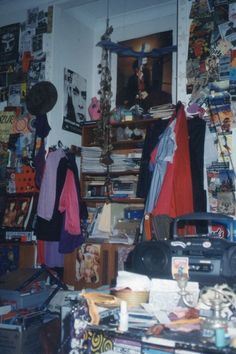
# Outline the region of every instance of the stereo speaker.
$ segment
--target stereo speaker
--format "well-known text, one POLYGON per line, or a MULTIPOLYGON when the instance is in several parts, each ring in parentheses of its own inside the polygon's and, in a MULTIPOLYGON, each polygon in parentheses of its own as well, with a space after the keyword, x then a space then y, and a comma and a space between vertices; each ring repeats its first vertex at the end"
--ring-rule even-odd
POLYGON ((172 279, 171 268, 172 257, 188 257, 189 261, 189 277, 191 281, 197 281, 202 285, 225 282, 229 283, 236 282, 236 244, 223 239, 203 237, 193 237, 189 238, 181 237, 177 239, 164 241, 164 240, 146 241, 138 243, 132 252, 131 259, 131 266, 129 270, 137 273, 146 275, 152 278, 163 278, 172 279))

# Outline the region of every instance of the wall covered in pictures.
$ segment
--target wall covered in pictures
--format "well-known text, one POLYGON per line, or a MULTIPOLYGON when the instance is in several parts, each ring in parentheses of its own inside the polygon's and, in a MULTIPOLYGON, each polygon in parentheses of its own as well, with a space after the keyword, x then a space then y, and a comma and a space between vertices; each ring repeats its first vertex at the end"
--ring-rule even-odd
POLYGON ((27 109, 26 98, 29 91, 37 82, 46 80, 46 66, 47 54, 43 47, 44 39, 45 35, 51 35, 52 27, 53 8, 39 9, 39 7, 27 10, 25 19, 21 21, 6 25, 0 28, 0 120, 1 127, 0 132, 0 141, 1 145, 0 156, 1 175, 0 186, 0 191, 9 193, 24 192, 35 192, 37 189, 34 183, 34 176, 32 166, 35 150, 36 141, 35 136, 35 116, 30 113, 27 109), (27 177, 26 166, 29 173, 30 179, 32 177, 31 183, 22 185, 20 175, 27 177))
POLYGON ((235 132, 236 126, 235 115, 236 111, 235 76, 235 59, 236 44, 235 37, 236 25, 235 21, 236 13, 236 1, 212 2, 207 1, 201 2, 193 1, 191 5, 190 18, 188 50, 187 55, 187 70, 186 74, 187 80, 186 90, 189 97, 188 109, 192 112, 196 107, 203 112, 212 142, 211 159, 209 158, 210 152, 208 150, 208 161, 206 165, 206 187, 208 194, 208 210, 212 212, 217 212, 232 216, 236 216, 235 199, 235 132))

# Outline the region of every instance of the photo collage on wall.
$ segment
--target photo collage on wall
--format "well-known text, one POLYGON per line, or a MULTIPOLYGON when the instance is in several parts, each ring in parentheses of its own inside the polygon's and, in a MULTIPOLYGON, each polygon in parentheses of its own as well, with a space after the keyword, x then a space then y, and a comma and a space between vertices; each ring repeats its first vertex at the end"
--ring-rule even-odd
MULTIPOLYGON (((35 150, 35 148, 37 152, 35 134, 35 123, 36 117, 28 112, 26 105, 26 99, 28 91, 38 82, 45 80, 45 66, 46 54, 43 50, 44 33, 49 34, 52 30, 52 19, 53 7, 50 6, 43 10, 37 7, 27 10, 25 20, 20 23, 14 23, 6 26, 0 27, 0 194, 5 196, 4 204, 6 213, 4 216, 4 211, 0 213, 1 221, 3 227, 13 227, 25 229, 29 226, 25 217, 20 216, 13 218, 15 211, 20 211, 19 207, 15 205, 11 223, 8 219, 8 206, 13 206, 11 198, 12 194, 21 193, 22 199, 24 194, 32 194, 38 191, 35 181, 35 171, 32 164, 35 150)), ((25 205, 23 200, 21 205, 25 205)), ((30 206, 27 210, 31 210, 30 206)))
POLYGON ((191 25, 190 23, 188 58, 187 61, 187 92, 190 96, 190 104, 196 104, 205 110, 204 118, 214 139, 217 156, 217 160, 207 167, 208 198, 209 204, 209 211, 223 213, 229 215, 235 216, 236 211, 235 204, 235 174, 232 157, 233 152, 233 146, 232 129, 236 127, 236 41, 236 1, 214 1, 205 0, 201 1, 193 1, 190 13, 191 25))

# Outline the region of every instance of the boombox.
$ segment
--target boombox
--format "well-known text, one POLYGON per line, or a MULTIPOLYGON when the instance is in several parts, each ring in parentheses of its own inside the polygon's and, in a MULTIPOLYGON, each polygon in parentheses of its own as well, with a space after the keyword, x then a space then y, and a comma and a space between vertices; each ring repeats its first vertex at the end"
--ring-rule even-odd
POLYGON ((172 264, 172 257, 188 257, 189 269, 189 277, 190 281, 197 281, 203 286, 212 284, 225 282, 229 284, 236 284, 236 243, 231 242, 224 239, 207 237, 180 237, 173 240, 162 240, 144 241, 136 245, 132 252, 131 256, 130 271, 137 273, 146 275, 152 278, 164 278, 168 279, 172 278, 172 274, 171 270, 172 264))

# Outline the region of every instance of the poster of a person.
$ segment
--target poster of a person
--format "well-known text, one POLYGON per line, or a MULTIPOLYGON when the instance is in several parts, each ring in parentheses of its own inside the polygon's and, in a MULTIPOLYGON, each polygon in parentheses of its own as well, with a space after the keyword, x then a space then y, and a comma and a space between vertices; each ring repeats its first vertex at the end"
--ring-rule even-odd
POLYGON ((81 133, 81 125, 86 119, 86 81, 83 77, 69 69, 64 69, 64 110, 63 129, 66 130, 77 133, 81 133))
POLYGON ((100 278, 99 279, 100 263, 100 245, 92 244, 87 243, 89 244, 84 244, 80 247, 77 249, 76 264, 76 278, 78 281, 83 280, 88 283, 98 283, 100 278))

